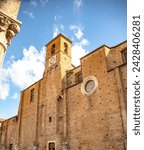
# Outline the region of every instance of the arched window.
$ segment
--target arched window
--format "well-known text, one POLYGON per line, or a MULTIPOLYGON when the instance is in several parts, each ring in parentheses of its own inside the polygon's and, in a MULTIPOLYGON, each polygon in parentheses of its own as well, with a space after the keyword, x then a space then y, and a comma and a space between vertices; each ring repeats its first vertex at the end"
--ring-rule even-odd
POLYGON ((51 55, 54 55, 55 53, 55 51, 56 47, 54 43, 51 48, 51 55))
POLYGON ((126 49, 123 53, 123 57, 125 64, 127 61, 127 53, 126 49))
POLYGON ((57 132, 63 132, 63 122, 64 124, 63 119, 63 115, 64 108, 63 104, 64 106, 63 101, 63 99, 60 95, 57 100, 57 132))
POLYGON ((64 43, 64 51, 67 55, 68 51, 68 47, 67 43, 64 43))
POLYGON ((57 109, 58 117, 62 117, 63 115, 63 100, 61 96, 59 96, 57 100, 57 109))
POLYGON ((44 105, 42 105, 40 111, 40 120, 41 124, 40 125, 42 135, 43 134, 45 129, 44 127, 45 119, 45 110, 44 105))

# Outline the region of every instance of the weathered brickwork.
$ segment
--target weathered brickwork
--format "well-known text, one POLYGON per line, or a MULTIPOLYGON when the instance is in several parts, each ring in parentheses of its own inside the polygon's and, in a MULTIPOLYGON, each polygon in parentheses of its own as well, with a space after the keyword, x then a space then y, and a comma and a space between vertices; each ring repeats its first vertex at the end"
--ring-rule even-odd
POLYGON ((21 126, 20 133, 21 131, 20 138, 21 142, 20 140, 21 146, 20 144, 21 149, 26 149, 28 147, 32 147, 32 143, 35 141, 36 137, 36 133, 37 117, 37 109, 38 93, 38 83, 35 83, 35 84, 31 86, 27 89, 22 92, 22 104, 21 120, 21 126), (34 93, 33 94, 35 95, 31 96, 32 89, 34 93), (27 137, 29 138, 26 138, 27 137))
POLYGON ((71 46, 72 42, 66 37, 64 35, 60 34, 46 45, 46 63, 43 78, 23 91, 21 93, 20 103, 17 117, 6 120, 2 123, 2 131, 1 142, 2 150, 10 149, 27 150, 35 149, 40 150, 108 150, 126 150, 126 96, 127 86, 126 82, 127 78, 126 67, 126 59, 125 55, 127 47, 125 42, 111 48, 105 45, 104 45, 83 57, 81 60, 80 66, 74 67, 71 63, 71 46))

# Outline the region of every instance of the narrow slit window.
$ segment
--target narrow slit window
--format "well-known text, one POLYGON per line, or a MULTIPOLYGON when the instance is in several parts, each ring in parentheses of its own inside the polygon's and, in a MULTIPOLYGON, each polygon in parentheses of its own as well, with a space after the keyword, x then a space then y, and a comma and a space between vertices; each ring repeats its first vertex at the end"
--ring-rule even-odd
POLYGON ((55 53, 56 45, 54 43, 51 48, 51 55, 53 56, 55 53))
POLYGON ((127 61, 127 51, 126 50, 122 52, 124 62, 126 63, 127 61))
POLYGON ((82 76, 81 72, 78 72, 75 77, 77 79, 75 79, 77 83, 81 82, 82 80, 82 76))
POLYGON ((67 43, 64 43, 64 51, 67 55, 68 51, 68 47, 67 43))
POLYGON ((57 99, 57 132, 62 132, 63 130, 63 124, 64 126, 63 117, 63 111, 64 109, 63 100, 61 96, 57 99))
POLYGON ((12 150, 13 148, 13 144, 10 144, 9 150, 12 150))
POLYGON ((30 101, 31 103, 34 99, 34 89, 31 89, 30 94, 30 101))
POLYGON ((53 122, 52 121, 52 117, 49 117, 49 123, 53 122))

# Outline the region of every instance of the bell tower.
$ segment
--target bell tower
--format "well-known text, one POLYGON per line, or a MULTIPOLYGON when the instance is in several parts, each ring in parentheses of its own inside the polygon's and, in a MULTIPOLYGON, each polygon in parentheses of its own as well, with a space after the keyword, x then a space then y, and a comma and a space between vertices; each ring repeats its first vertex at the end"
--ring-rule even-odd
POLYGON ((1 67, 2 63, 5 51, 6 51, 8 45, 10 45, 13 37, 20 31, 20 28, 21 22, 17 20, 17 17, 19 9, 21 2, 21 0, 0 0, 0 65, 1 67))
POLYGON ((66 67, 70 67, 71 65, 71 46, 72 42, 65 36, 62 34, 60 34, 57 36, 47 44, 46 45, 46 64, 45 68, 46 70, 53 66, 55 64, 60 64, 66 67))
POLYGON ((61 150, 63 146, 64 142, 66 138, 66 88, 67 84, 66 75, 66 71, 72 69, 73 67, 71 64, 71 46, 72 42, 65 36, 63 34, 59 34, 47 44, 46 45, 46 59, 45 70, 43 80, 43 90, 45 97, 45 103, 48 107, 45 114, 44 114, 46 117, 46 119, 48 115, 53 121, 49 124, 47 121, 46 124, 48 132, 47 133, 47 137, 46 137, 49 149, 52 147, 50 146, 55 146, 56 144, 57 149, 61 150))

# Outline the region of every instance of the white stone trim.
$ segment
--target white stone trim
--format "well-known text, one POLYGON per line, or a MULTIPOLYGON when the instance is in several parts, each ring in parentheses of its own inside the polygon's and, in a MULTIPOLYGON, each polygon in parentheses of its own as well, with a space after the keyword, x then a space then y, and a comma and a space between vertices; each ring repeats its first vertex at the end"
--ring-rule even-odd
POLYGON ((81 91, 83 95, 88 96, 90 95, 97 89, 98 85, 98 81, 96 77, 94 76, 88 76, 88 77, 84 79, 83 83, 81 85, 81 91), (86 93, 85 86, 88 81, 89 81, 92 80, 95 82, 95 86, 93 90, 92 91, 88 93, 87 91, 86 93))
POLYGON ((47 150, 49 150, 49 143, 55 143, 55 150, 56 148, 56 141, 48 141, 47 144, 47 150))

